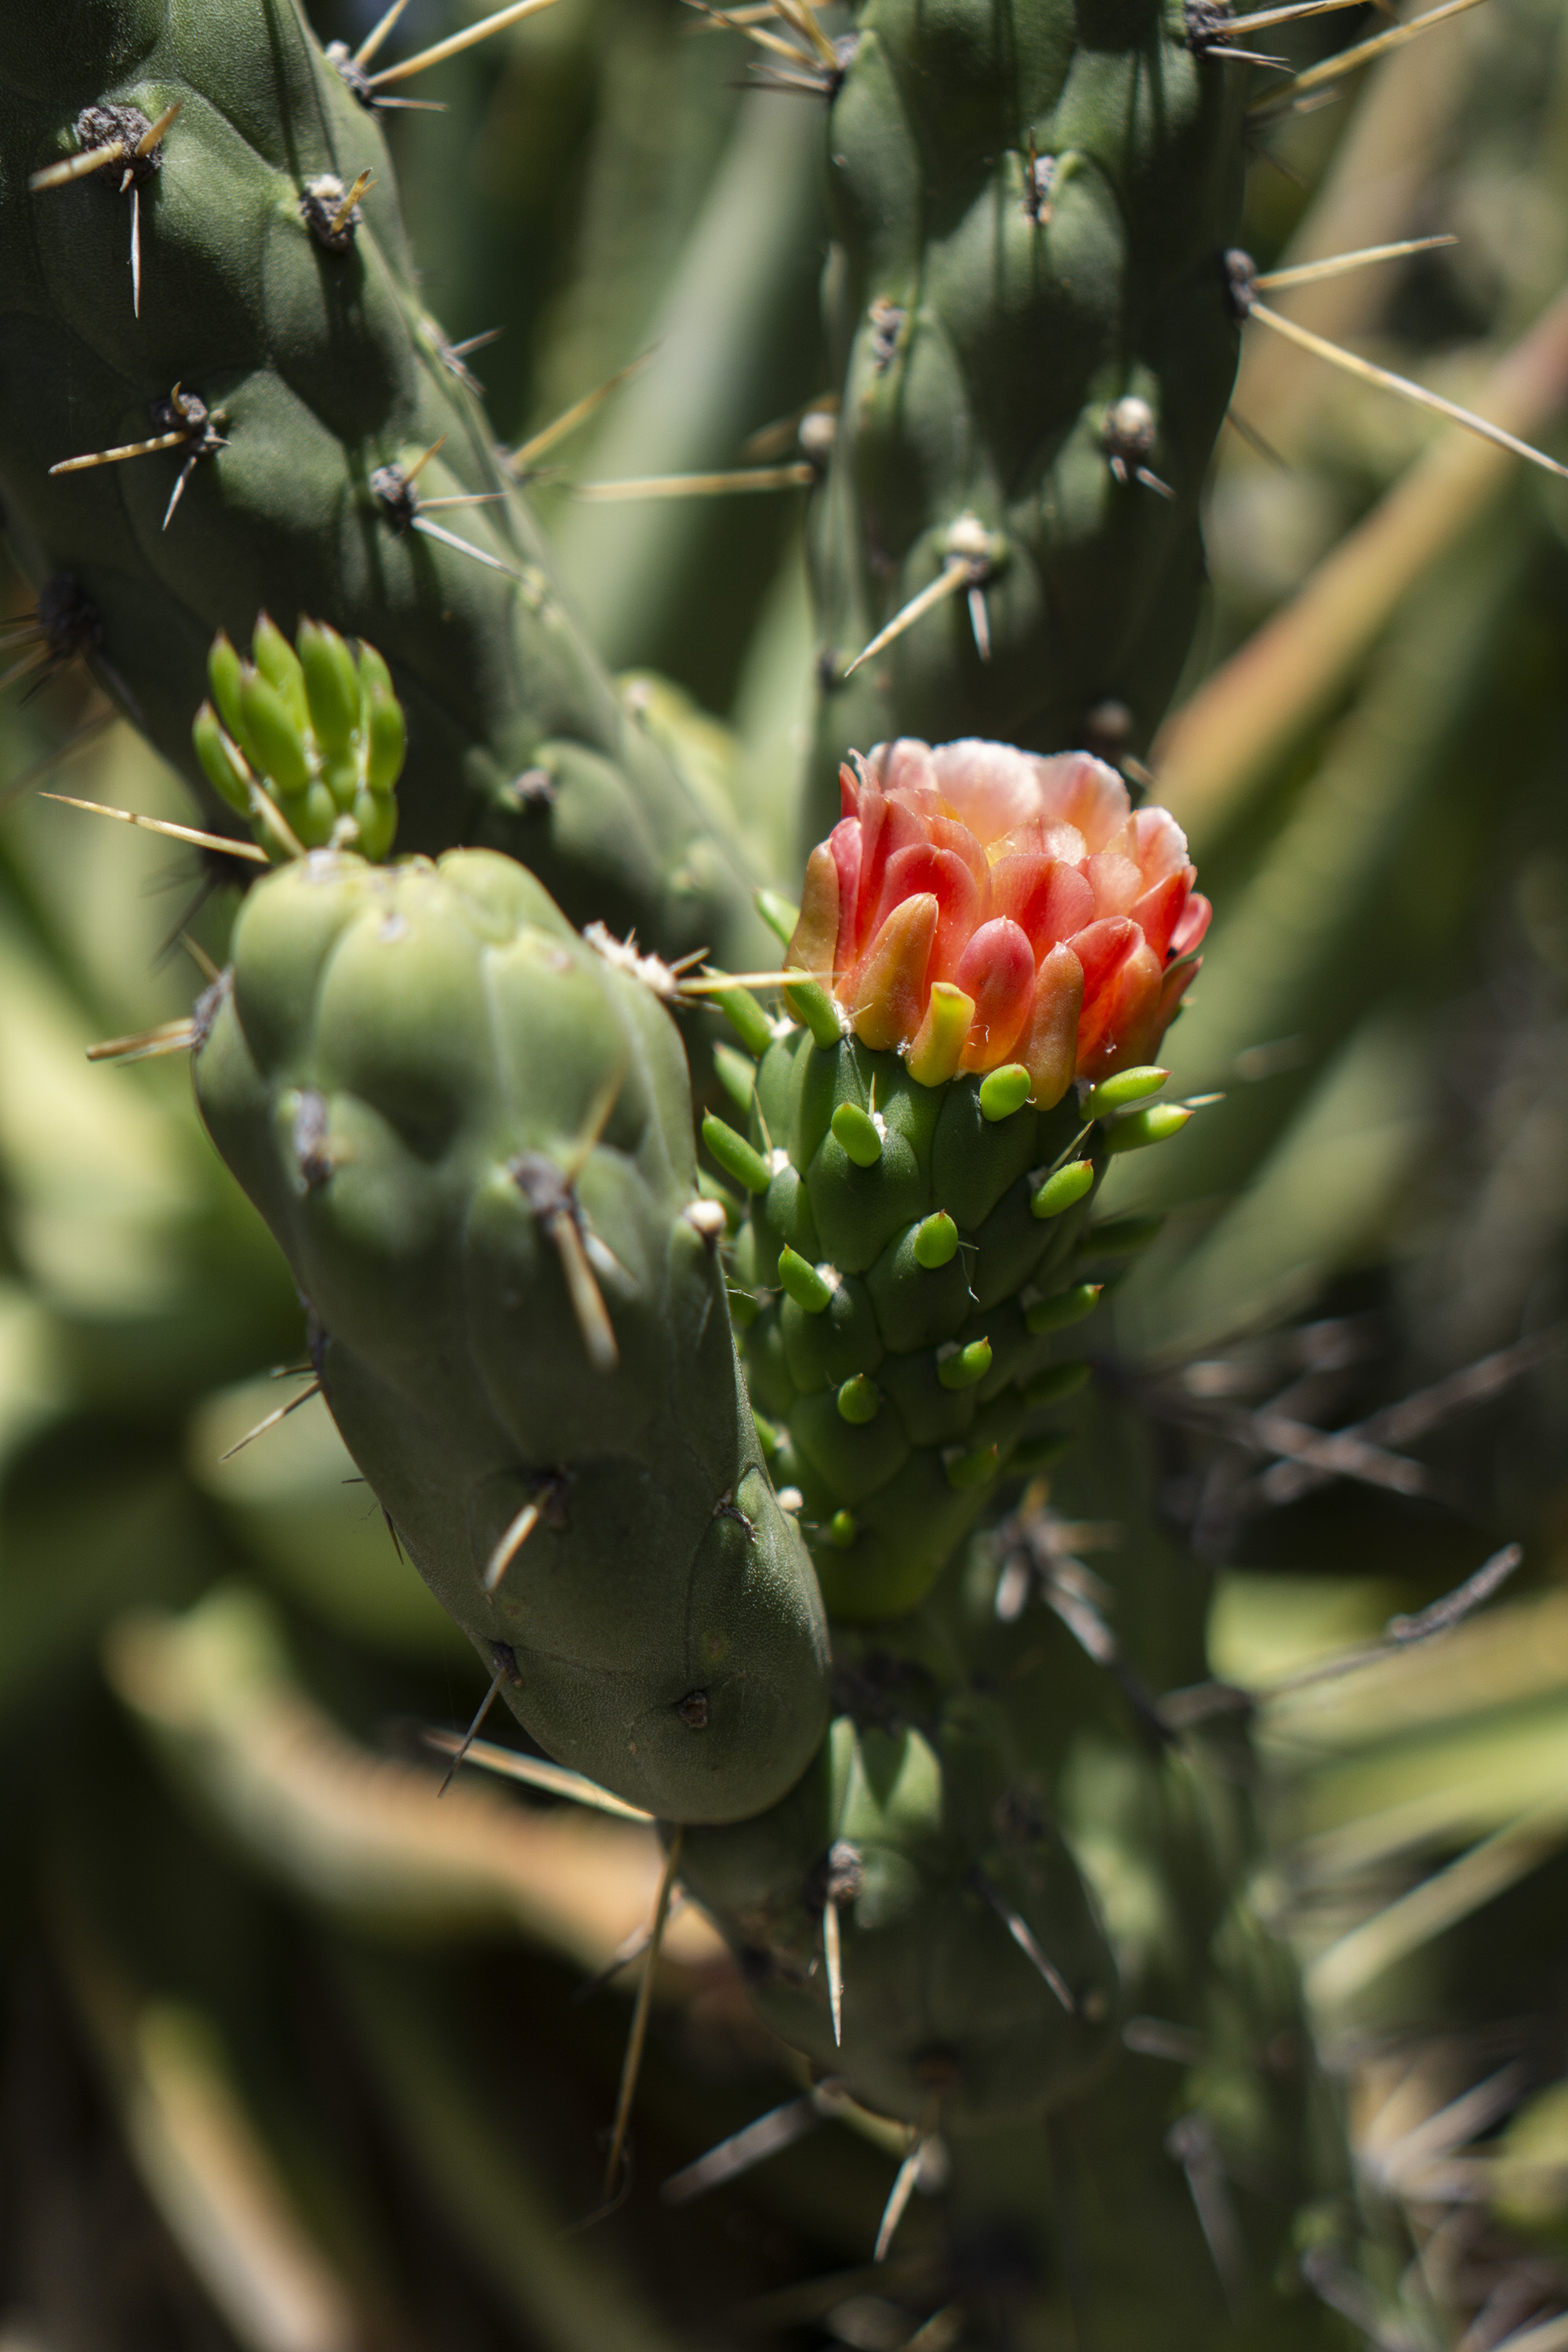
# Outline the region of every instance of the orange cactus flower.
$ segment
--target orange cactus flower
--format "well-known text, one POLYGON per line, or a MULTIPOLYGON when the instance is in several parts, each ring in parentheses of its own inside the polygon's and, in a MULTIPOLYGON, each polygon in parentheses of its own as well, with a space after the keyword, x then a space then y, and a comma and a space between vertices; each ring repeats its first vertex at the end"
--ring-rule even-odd
POLYGON ((1152 1059, 1192 976, 1209 917, 1180 826, 1158 806, 1133 811, 1121 775, 1086 752, 1041 757, 986 740, 963 740, 938 747, 901 739, 840 770, 845 816, 808 861, 800 919, 785 961, 827 983, 856 1034, 872 1049, 899 1051, 918 1081, 935 1086, 960 1070, 984 1072, 1013 1060, 1028 1066, 1037 1104, 1055 1105, 1076 1077, 1091 1081, 1152 1059))

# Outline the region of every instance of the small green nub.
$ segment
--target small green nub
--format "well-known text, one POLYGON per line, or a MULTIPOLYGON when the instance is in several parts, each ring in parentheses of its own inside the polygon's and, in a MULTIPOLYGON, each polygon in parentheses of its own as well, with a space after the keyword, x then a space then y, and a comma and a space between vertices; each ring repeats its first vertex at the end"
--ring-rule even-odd
POLYGON ((851 1511, 846 1508, 841 1508, 833 1515, 828 1526, 829 1539, 838 1549, 847 1549, 855 1542, 858 1532, 858 1524, 851 1511))
POLYGON ((792 1013, 809 1031, 816 1045, 825 1049, 836 1048, 841 1041, 843 1033, 833 1001, 818 982, 808 978, 784 988, 784 998, 792 1013))
POLYGON ((948 1265, 958 1248, 958 1229, 952 1218, 945 1211, 937 1211, 927 1216, 917 1229, 914 1241, 914 1254, 918 1263, 926 1270, 934 1270, 948 1265))
POLYGON ((357 830, 356 847, 359 855, 371 863, 384 862, 390 853, 395 834, 397 819, 396 804, 388 797, 380 797, 367 791, 356 794, 352 811, 357 830))
POLYGON ((366 782, 370 791, 381 796, 390 793, 401 773, 406 752, 406 731, 403 710, 395 695, 376 683, 367 683, 365 698, 367 749, 366 782))
POLYGON ((193 724, 193 744, 204 772, 221 798, 238 814, 248 818, 251 807, 251 779, 242 755, 226 733, 210 700, 202 705, 193 724))
POLYGON ((756 1075, 755 1064, 746 1055, 721 1042, 712 1048, 715 1071, 726 1092, 742 1115, 748 1115, 754 1088, 756 1075))
POLYGON ((362 717, 362 697, 358 673, 349 646, 338 633, 321 624, 302 619, 297 634, 297 650, 303 676, 311 728, 322 750, 331 756, 341 756, 347 751, 362 717))
POLYGON ((1077 1360, 1046 1368, 1023 1384, 1022 1392, 1025 1402, 1033 1409, 1056 1403, 1077 1392, 1089 1380, 1091 1368, 1087 1361, 1077 1360))
POLYGON ((1164 1216, 1156 1214, 1108 1220, 1089 1228, 1079 1244, 1079 1255, 1087 1256, 1130 1255, 1146 1247, 1157 1238, 1163 1227, 1164 1216))
POLYGON ((999 1462, 998 1449, 994 1444, 951 1453, 944 1459, 944 1471, 949 1485, 956 1491, 973 1490, 988 1483, 995 1474, 999 1462))
POLYGON ((988 1338, 981 1338, 938 1362, 938 1380, 946 1390, 958 1391, 970 1387, 985 1376, 993 1362, 993 1350, 988 1338))
POLYGON ((239 689, 240 704, 247 741, 264 772, 286 797, 305 793, 312 780, 300 728, 295 723, 292 713, 275 688, 258 668, 242 668, 239 689))
POLYGON ((799 922, 799 910, 782 896, 764 887, 754 892, 754 903, 761 918, 786 947, 790 944, 799 922))
POLYGON ((1185 1105, 1156 1104, 1118 1121, 1107 1131, 1105 1150, 1111 1154, 1119 1154, 1166 1140, 1182 1129, 1194 1114, 1185 1105))
POLYGON ((703 1114, 702 1139, 712 1158, 724 1171, 754 1195, 766 1192, 772 1177, 766 1161, 752 1145, 724 1122, 710 1112, 703 1114))
POLYGON ((765 1012, 755 997, 743 988, 738 987, 716 993, 711 1000, 723 1013, 739 1037, 743 1047, 755 1059, 760 1059, 773 1043, 773 1027, 765 1012))
POLYGON ((778 1264, 778 1280, 784 1290, 805 1313, 816 1314, 826 1310, 834 1295, 833 1286, 820 1270, 786 1244, 780 1255, 778 1264))
POLYGON ((1046 1177, 1031 1201, 1031 1213, 1037 1219, 1049 1219, 1060 1214, 1081 1200, 1092 1188, 1095 1179, 1094 1164, 1086 1159, 1069 1162, 1046 1177))
POLYGON ((991 1071, 982 1082, 979 1092, 979 1104, 982 1115, 988 1121, 996 1122, 1010 1117, 1024 1106, 1030 1095, 1032 1082, 1027 1068, 1020 1063, 1002 1066, 991 1071))
POLYGON ((1053 1297, 1042 1299, 1026 1308, 1025 1316, 1026 1328, 1031 1336, 1038 1336, 1066 1328, 1080 1320, 1094 1310, 1100 1300, 1103 1285, 1080 1283, 1053 1297))
POLYGON ((257 668, 277 694, 295 729, 302 734, 309 729, 310 721, 303 668, 293 648, 265 611, 258 615, 253 634, 252 651, 257 668))
POLYGON ((226 634, 220 631, 209 649, 208 672, 213 698, 227 733, 248 752, 251 747, 246 741, 239 690, 242 669, 241 658, 226 634))
POLYGON ((835 1109, 831 1121, 832 1133, 853 1163, 866 1170, 876 1164, 882 1155, 883 1138, 874 1119, 858 1106, 845 1101, 835 1109))
POLYGON ((867 1374, 859 1373, 846 1380, 839 1387, 837 1395, 837 1412, 846 1422, 858 1426, 872 1422, 879 1409, 880 1396, 874 1381, 867 1374))
POLYGON ((1082 1116, 1085 1120, 1093 1120, 1127 1107, 1159 1090, 1167 1080, 1170 1072, 1158 1066, 1142 1066, 1115 1074, 1090 1090, 1082 1106, 1082 1116))

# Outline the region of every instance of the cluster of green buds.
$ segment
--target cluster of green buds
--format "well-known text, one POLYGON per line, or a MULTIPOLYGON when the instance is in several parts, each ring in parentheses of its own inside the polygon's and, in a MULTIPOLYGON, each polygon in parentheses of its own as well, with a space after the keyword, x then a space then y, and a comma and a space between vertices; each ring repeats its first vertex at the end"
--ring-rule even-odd
POLYGON ((398 823, 395 791, 407 748, 404 718, 383 656, 363 640, 356 649, 328 625, 302 618, 294 648, 265 613, 253 632, 251 661, 246 661, 223 632, 214 640, 207 666, 213 698, 203 703, 193 725, 193 742, 203 771, 223 801, 252 824, 275 859, 330 845, 379 862, 390 853, 398 823))

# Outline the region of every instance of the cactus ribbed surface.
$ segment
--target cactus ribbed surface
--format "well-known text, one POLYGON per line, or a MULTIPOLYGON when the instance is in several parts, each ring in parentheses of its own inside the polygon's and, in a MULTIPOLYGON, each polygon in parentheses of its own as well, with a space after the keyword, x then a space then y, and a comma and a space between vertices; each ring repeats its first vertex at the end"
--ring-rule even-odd
POLYGON ((829 116, 827 144, 837 243, 826 299, 845 370, 837 440, 810 525, 824 682, 806 840, 830 824, 837 763, 852 746, 906 733, 941 740, 974 732, 1047 751, 1089 744, 1112 757, 1145 744, 1173 690, 1194 629, 1204 572, 1197 503, 1239 352, 1220 257, 1237 239, 1243 178, 1240 128, 1246 77, 1189 47, 1181 0, 1131 0, 1131 5, 924 7, 910 0, 873 0, 862 10, 829 116), (848 679, 845 668, 910 599, 952 570, 955 593, 848 679))
POLYGON ((381 647, 409 719, 402 845, 428 853, 481 840, 524 856, 577 922, 599 919, 673 957, 698 946, 745 961, 757 949, 742 858, 719 814, 697 798, 628 714, 560 593, 546 541, 497 453, 479 400, 418 296, 388 157, 374 119, 324 56, 293 0, 183 8, 163 0, 98 0, 58 13, 8 0, 0 14, 0 477, 12 546, 40 597, 72 584, 79 625, 61 651, 89 647, 100 676, 162 751, 196 781, 188 732, 215 625, 243 645, 263 609, 289 634, 304 612, 381 647), (128 137, 143 135, 179 104, 135 198, 140 241, 140 308, 132 312, 130 209, 117 161, 63 185, 29 190, 29 177, 103 140, 105 106, 128 137), (50 475, 62 461, 154 440, 167 446, 116 464, 50 475), (338 215, 365 173, 353 213, 338 215))
POLYGON ((578 940, 535 881, 512 861, 483 850, 384 866, 321 850, 256 885, 238 917, 233 968, 205 1003, 194 1066, 199 1103, 214 1140, 279 1239, 311 1312, 319 1379, 346 1442, 422 1573, 497 1674, 512 1710, 550 1753, 669 1820, 733 1820, 786 1791, 808 1762, 826 1716, 824 1627, 808 1559, 764 1472, 724 1308, 716 1206, 698 1197, 686 1070, 670 1019, 647 991, 578 940))

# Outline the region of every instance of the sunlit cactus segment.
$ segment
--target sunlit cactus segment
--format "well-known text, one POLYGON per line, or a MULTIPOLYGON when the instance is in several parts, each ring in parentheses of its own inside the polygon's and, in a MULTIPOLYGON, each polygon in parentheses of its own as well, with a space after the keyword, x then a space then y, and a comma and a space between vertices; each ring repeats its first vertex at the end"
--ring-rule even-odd
POLYGON ((826 1633, 805 1546, 767 1476, 725 1309, 721 1209, 698 1192, 688 1075, 675 1024, 646 988, 585 945, 524 868, 487 850, 382 865, 323 848, 271 873, 248 893, 236 926, 232 968, 205 1000, 194 1063, 197 1099, 214 1141, 279 1240, 310 1310, 319 1381, 345 1441, 416 1567, 477 1648, 513 1712, 547 1752, 668 1821, 724 1821, 773 1803, 806 1767, 826 1719, 826 1633))

